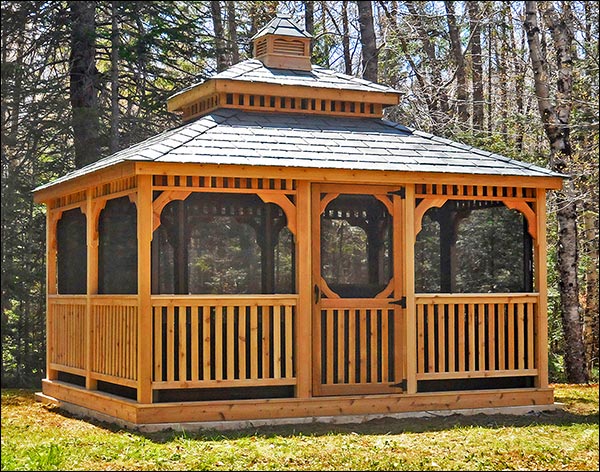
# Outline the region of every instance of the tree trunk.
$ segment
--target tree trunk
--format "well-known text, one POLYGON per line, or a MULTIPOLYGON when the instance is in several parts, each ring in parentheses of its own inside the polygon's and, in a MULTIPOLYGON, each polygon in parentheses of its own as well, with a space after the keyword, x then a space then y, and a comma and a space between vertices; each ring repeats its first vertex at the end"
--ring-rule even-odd
POLYGON ((460 38, 460 33, 456 23, 454 5, 454 1, 445 1, 445 6, 447 14, 447 19, 449 31, 451 50, 452 56, 454 60, 456 68, 456 84, 457 107, 458 117, 461 123, 467 124, 469 121, 468 96, 468 89, 467 78, 465 68, 465 63, 460 38))
POLYGON ((110 134, 110 152, 115 154, 119 149, 119 124, 120 120, 119 97, 119 47, 120 43, 119 32, 119 22, 118 13, 119 1, 112 1, 111 19, 112 23, 111 32, 111 111, 110 134))
POLYGON ((482 60, 480 14, 479 5, 477 1, 466 2, 469 16, 469 21, 472 38, 470 50, 472 61, 472 76, 473 98, 473 127, 475 131, 482 131, 484 124, 484 101, 483 84, 482 80, 483 76, 482 60))
POLYGON ((598 219, 596 211, 588 200, 584 205, 584 211, 583 215, 584 223, 584 250, 589 261, 585 272, 586 289, 583 326, 584 328, 583 334, 586 356, 586 367, 589 375, 593 366, 598 364, 599 350, 599 340, 598 336, 599 322, 599 305, 598 292, 599 288, 598 273, 598 265, 599 253, 597 243, 598 239, 597 235, 598 219))
MULTIPOLYGON (((537 17, 537 1, 526 1, 526 16, 525 25, 534 75, 534 81, 539 111, 550 146, 550 164, 552 169, 558 172, 568 172, 572 159, 569 138, 569 122, 572 99, 572 66, 571 49, 573 41, 570 28, 572 22, 567 10, 563 18, 559 19, 551 7, 545 12, 544 16, 553 37, 556 50, 558 77, 556 107, 551 104, 546 63, 539 37, 540 32, 537 17)), ((558 261, 559 285, 565 344, 565 368, 568 381, 572 383, 584 383, 588 380, 585 362, 582 327, 579 311, 578 289, 577 212, 575 190, 572 180, 566 180, 562 191, 557 192, 557 217, 559 228, 558 261)))
POLYGON ((377 82, 378 62, 378 56, 374 26, 372 7, 371 1, 366 1, 358 0, 357 3, 359 15, 360 33, 360 38, 362 49, 362 54, 363 78, 373 82, 377 82))
POLYGON ((239 50, 238 46, 237 27, 236 13, 235 6, 235 2, 231 0, 226 0, 227 16, 228 33, 229 45, 229 49, 231 53, 231 64, 237 64, 240 60, 239 50))
POLYGON ((352 74, 352 59, 350 49, 349 22, 347 8, 348 4, 345 0, 342 3, 342 42, 344 62, 345 72, 348 76, 352 74))
MULTIPOLYGON (((305 20, 305 28, 308 33, 314 36, 314 2, 311 0, 304 0, 305 20)), ((313 47, 313 43, 314 39, 311 38, 310 49, 310 53, 312 56, 313 47)))
POLYGON ((95 1, 70 1, 69 5, 71 16, 70 88, 70 98, 72 109, 72 123, 74 136, 75 164, 78 169, 99 159, 99 119, 95 59, 96 48, 95 43, 96 34, 95 27, 95 1))
POLYGON ((217 72, 220 72, 226 69, 228 65, 227 61, 226 50, 224 43, 224 33, 220 1, 210 1, 211 12, 211 16, 213 24, 213 28, 215 37, 215 52, 217 63, 217 72))

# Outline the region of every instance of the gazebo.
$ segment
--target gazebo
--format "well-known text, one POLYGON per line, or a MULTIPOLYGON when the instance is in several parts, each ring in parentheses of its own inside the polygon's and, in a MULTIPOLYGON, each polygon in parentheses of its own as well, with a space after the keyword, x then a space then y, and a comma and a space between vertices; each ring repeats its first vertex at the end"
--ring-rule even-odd
POLYGON ((552 407, 554 399, 548 384, 546 253, 546 191, 561 188, 563 175, 384 120, 383 108, 398 104, 403 97, 390 88, 310 64, 310 35, 286 16, 277 16, 253 38, 255 56, 169 97, 167 109, 182 116, 181 125, 34 189, 34 199, 47 208, 47 371, 38 399, 131 425, 300 418, 518 406, 552 407))

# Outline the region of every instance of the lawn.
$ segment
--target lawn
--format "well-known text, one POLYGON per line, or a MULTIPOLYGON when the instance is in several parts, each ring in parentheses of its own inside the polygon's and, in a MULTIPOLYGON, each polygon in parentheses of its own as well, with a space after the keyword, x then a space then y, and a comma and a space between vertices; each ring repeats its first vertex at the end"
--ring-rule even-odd
POLYGON ((194 433, 168 432, 148 434, 134 433, 94 421, 83 421, 35 402, 32 391, 2 390, 1 470, 599 470, 598 385, 554 385, 556 401, 566 404, 564 410, 520 416, 498 415, 454 416, 424 419, 378 420, 359 425, 310 425, 266 427, 227 433, 194 433))

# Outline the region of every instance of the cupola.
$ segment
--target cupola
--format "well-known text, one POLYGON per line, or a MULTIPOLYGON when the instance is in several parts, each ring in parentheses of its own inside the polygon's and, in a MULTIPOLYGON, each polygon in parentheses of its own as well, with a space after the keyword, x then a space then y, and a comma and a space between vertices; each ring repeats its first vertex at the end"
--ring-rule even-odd
POLYGON ((296 24, 289 15, 279 14, 265 26, 252 38, 253 44, 253 56, 269 68, 311 71, 310 53, 310 44, 312 37, 307 31, 296 24))

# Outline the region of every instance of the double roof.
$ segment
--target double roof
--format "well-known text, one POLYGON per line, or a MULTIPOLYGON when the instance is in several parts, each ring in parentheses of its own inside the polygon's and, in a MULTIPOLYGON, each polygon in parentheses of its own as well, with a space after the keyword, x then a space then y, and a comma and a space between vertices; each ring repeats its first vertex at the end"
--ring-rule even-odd
MULTIPOLYGON (((258 166, 412 172, 531 177, 565 177, 545 168, 519 161, 406 127, 380 118, 360 116, 337 116, 301 110, 291 113, 276 109, 256 111, 229 106, 222 100, 216 109, 209 109, 200 117, 72 172, 36 189, 41 190, 125 162, 143 162, 258 166)), ((313 65, 311 70, 267 67, 260 60, 250 59, 239 63, 203 82, 187 88, 169 98, 169 109, 174 110, 191 100, 198 100, 210 94, 239 90, 265 89, 274 94, 284 91, 310 97, 317 93, 338 101, 345 91, 357 100, 390 105, 398 102, 399 92, 389 87, 313 65), (207 87, 212 82, 216 87, 207 87)), ((271 35, 310 38, 308 34, 286 16, 277 16, 253 38, 271 35)))

